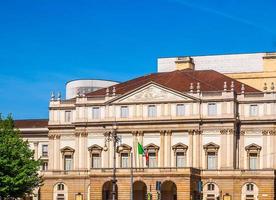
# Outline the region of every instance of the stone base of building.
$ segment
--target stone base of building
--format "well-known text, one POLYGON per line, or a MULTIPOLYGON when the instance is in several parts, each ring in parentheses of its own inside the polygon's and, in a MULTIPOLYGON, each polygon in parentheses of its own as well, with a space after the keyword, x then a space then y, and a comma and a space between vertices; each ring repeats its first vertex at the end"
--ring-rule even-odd
MULTIPOLYGON (((210 171, 202 171, 191 168, 180 169, 172 168, 168 168, 148 169, 133 169, 133 194, 134 200, 146 199, 150 195, 153 200, 161 199, 168 200, 192 200, 199 199, 212 200, 223 199, 227 197, 233 200, 245 200, 249 199, 254 195, 252 199, 265 200, 274 200, 275 194, 275 179, 274 170, 250 171, 232 170, 210 171), (158 188, 158 182, 161 182, 160 188, 158 188), (253 189, 251 192, 245 189, 253 189), (202 188, 202 192, 198 191, 202 188)), ((82 171, 71 171, 66 173, 62 171, 48 172, 44 175, 45 180, 43 185, 40 190, 40 200, 74 200, 81 196, 83 200, 112 200, 112 169, 98 169, 100 170, 82 171), (63 188, 57 184, 64 184, 63 188)), ((131 182, 130 169, 118 169, 116 172, 117 185, 116 190, 118 195, 115 199, 122 200, 127 200, 131 199, 131 182)))

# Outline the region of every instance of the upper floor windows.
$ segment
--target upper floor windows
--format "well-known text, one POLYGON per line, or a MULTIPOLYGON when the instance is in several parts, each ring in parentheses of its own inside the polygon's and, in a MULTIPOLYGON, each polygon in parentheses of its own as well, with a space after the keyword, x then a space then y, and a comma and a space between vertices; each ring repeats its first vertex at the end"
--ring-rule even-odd
POLYGON ((127 153, 122 153, 120 154, 121 160, 121 168, 128 168, 129 164, 128 165, 129 161, 129 154, 127 153))
POLYGON ((175 166, 178 167, 185 167, 186 165, 186 154, 188 147, 188 146, 182 143, 178 143, 174 145, 173 144, 172 148, 174 152, 175 158, 175 166))
POLYGON ((42 170, 43 171, 47 171, 48 169, 48 162, 47 161, 43 161, 42 164, 42 168, 41 166, 42 170))
POLYGON ((258 105, 250 105, 249 115, 252 116, 257 116, 258 114, 258 105))
POLYGON ((121 106, 121 118, 128 118, 129 116, 129 110, 128 106, 121 106))
POLYGON ((61 149, 61 151, 63 158, 63 166, 64 170, 73 170, 73 159, 74 149, 73 149, 70 147, 63 147, 65 148, 61 149))
POLYGON ((156 105, 149 105, 148 108, 148 117, 156 117, 157 115, 157 110, 156 105))
POLYGON ((184 116, 185 114, 185 108, 184 104, 177 104, 176 107, 176 115, 179 116, 184 116))
POLYGON ((88 148, 88 149, 90 153, 91 161, 91 168, 101 168, 102 164, 101 164, 102 162, 101 157, 103 148, 100 146, 96 144, 93 145, 88 148))
POLYGON ((92 110, 92 119, 100 119, 100 108, 98 107, 93 107, 92 110))
POLYGON ((261 147, 259 145, 255 144, 252 144, 245 147, 246 152, 247 150, 248 162, 248 168, 251 170, 255 170, 259 168, 260 159, 260 155, 261 147))
POLYGON ((65 111, 65 122, 71 122, 71 111, 65 111))
POLYGON ((218 155, 219 145, 215 144, 211 142, 203 146, 204 150, 205 150, 206 160, 206 165, 207 169, 208 169, 212 170, 217 169, 218 163, 218 155))
POLYGON ((48 145, 42 145, 42 156, 48 156, 48 145))
POLYGON ((217 104, 215 103, 208 103, 208 115, 211 116, 217 115, 217 104))

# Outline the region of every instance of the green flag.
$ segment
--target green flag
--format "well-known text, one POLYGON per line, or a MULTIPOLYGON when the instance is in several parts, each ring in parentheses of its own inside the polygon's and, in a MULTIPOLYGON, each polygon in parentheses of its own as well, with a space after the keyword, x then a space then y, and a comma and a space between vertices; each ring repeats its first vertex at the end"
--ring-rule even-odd
POLYGON ((142 155, 144 154, 144 150, 142 145, 138 142, 138 153, 142 155))

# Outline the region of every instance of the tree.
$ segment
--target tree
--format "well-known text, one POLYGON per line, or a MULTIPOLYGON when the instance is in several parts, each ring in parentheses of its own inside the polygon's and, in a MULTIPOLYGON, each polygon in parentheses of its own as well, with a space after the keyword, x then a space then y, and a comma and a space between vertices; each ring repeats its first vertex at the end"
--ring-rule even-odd
POLYGON ((0 199, 11 199, 25 196, 32 193, 33 189, 40 186, 42 182, 42 180, 38 173, 41 162, 34 159, 34 153, 29 147, 28 141, 24 141, 20 136, 19 130, 15 129, 13 120, 11 116, 9 116, 3 120, 0 116, 0 199))

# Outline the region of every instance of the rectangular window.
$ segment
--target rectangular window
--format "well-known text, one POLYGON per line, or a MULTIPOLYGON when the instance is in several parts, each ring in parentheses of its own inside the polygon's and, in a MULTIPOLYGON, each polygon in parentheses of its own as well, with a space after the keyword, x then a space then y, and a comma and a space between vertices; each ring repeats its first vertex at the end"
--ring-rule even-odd
POLYGON ((157 167, 157 160, 156 153, 152 152, 151 152, 149 154, 148 152, 149 160, 148 166, 151 168, 153 168, 157 167))
POLYGON ((154 105, 149 105, 148 108, 148 117, 156 117, 157 115, 156 106, 154 105))
POLYGON ((65 199, 64 194, 57 194, 57 200, 64 200, 65 199))
POLYGON ((184 104, 177 104, 176 107, 176 115, 179 116, 184 116, 185 114, 185 108, 184 104))
POLYGON ((185 167, 185 156, 184 152, 176 152, 176 167, 185 167))
POLYGON ((128 106, 121 106, 121 118, 128 118, 129 116, 129 111, 128 106))
POLYGON ((101 159, 100 154, 96 153, 97 154, 92 154, 92 168, 100 168, 101 166, 101 159))
POLYGON ((211 116, 217 115, 217 104, 215 103, 208 103, 208 115, 211 116))
POLYGON ((47 171, 48 169, 48 162, 43 162, 42 165, 42 171, 47 171))
POLYGON ((48 145, 42 145, 42 156, 48 156, 48 145))
POLYGON ((73 168, 73 162, 72 155, 65 155, 64 158, 64 170, 72 170, 73 168))
POLYGON ((250 105, 250 116, 257 116, 258 114, 258 105, 250 105))
POLYGON ((128 166, 129 161, 129 157, 128 153, 121 153, 121 167, 124 168, 128 168, 129 164, 128 166))
POLYGON ((249 169, 253 170, 257 169, 257 164, 258 158, 257 153, 250 153, 249 156, 249 169))
POLYGON ((100 108, 98 107, 93 107, 92 110, 92 118, 95 119, 99 119, 100 117, 100 108))
POLYGON ((70 122, 71 120, 71 111, 65 111, 65 122, 70 122))
POLYGON ((217 167, 217 156, 215 152, 208 152, 207 157, 207 169, 216 169, 217 167))

